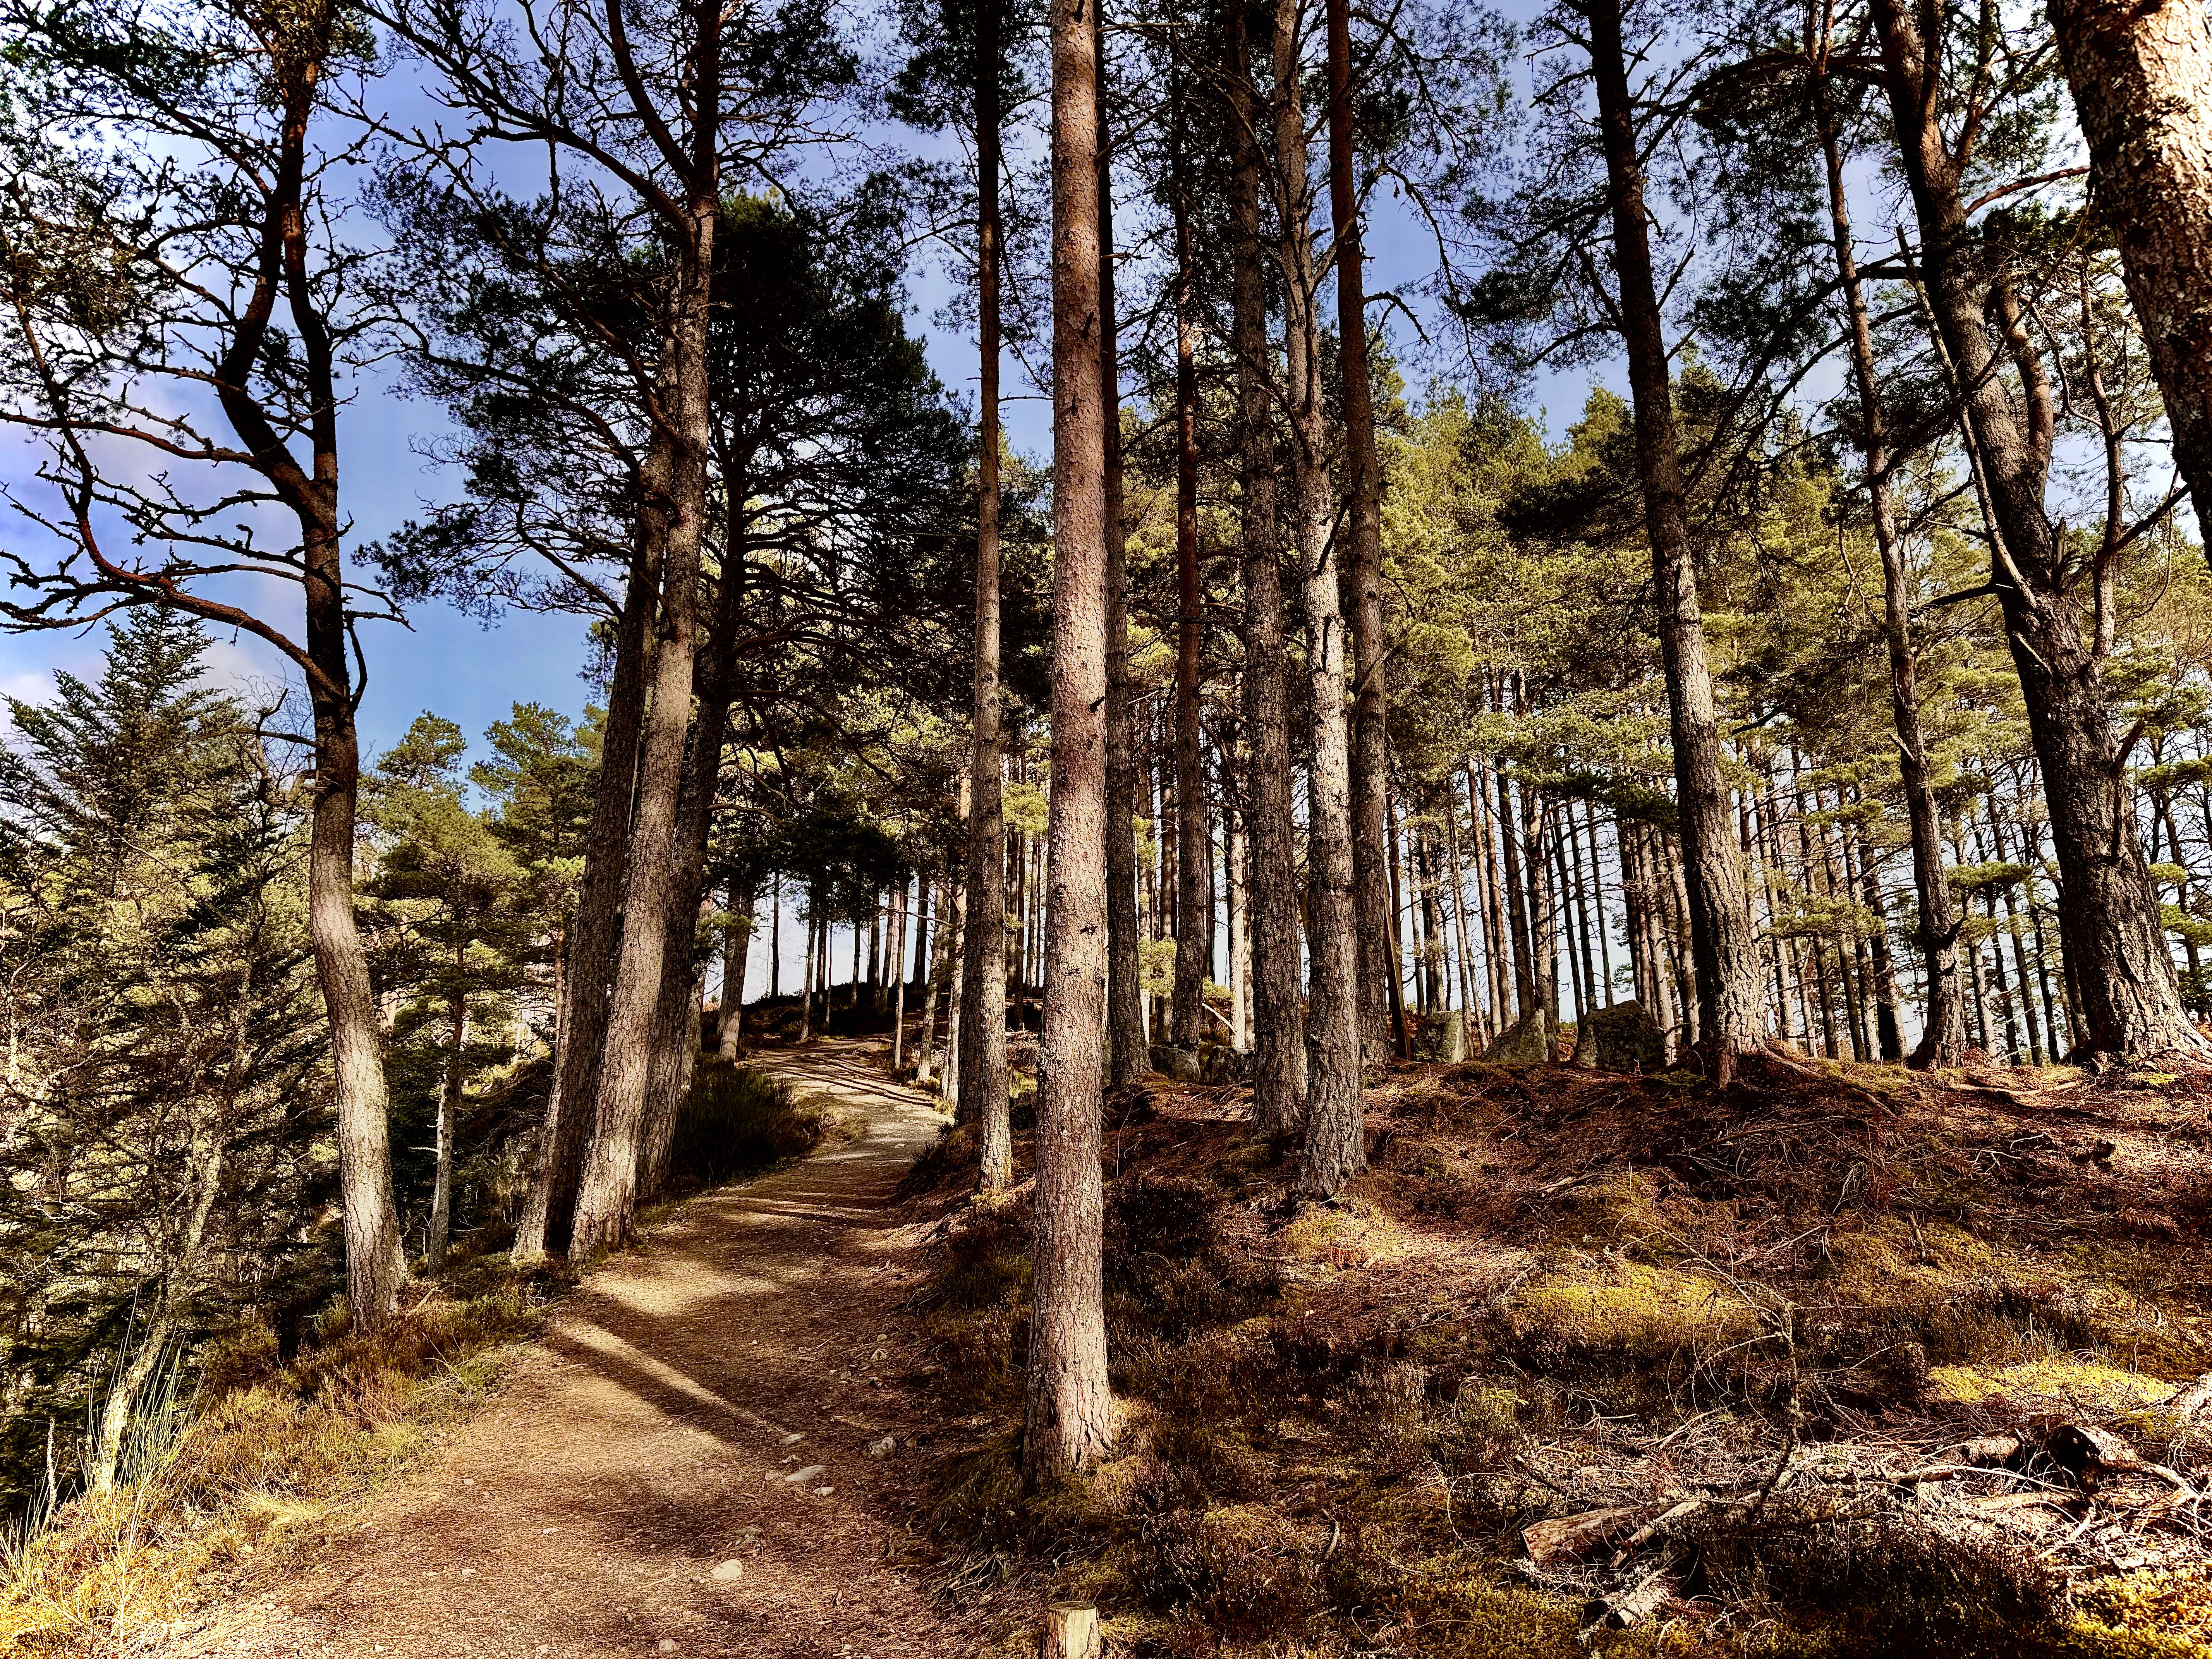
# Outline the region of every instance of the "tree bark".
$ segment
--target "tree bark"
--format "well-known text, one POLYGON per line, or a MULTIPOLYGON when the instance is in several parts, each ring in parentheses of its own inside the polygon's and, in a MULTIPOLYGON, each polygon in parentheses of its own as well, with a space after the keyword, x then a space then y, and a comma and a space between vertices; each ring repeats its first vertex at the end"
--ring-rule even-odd
POLYGON ((1330 204, 1334 250, 1343 405, 1352 646, 1354 667, 1351 764, 1353 875, 1360 965, 1358 975, 1360 1020, 1369 1054, 1379 1058, 1394 1039, 1400 1054, 1407 1053, 1402 997, 1388 997, 1384 963, 1389 902, 1383 863, 1388 768, 1386 649, 1381 593, 1380 471, 1376 440, 1364 307, 1363 234, 1355 169, 1349 0, 1326 0, 1330 204))
POLYGON ((1299 943, 1282 595, 1276 503, 1275 434, 1267 321, 1267 287, 1260 240, 1261 106, 1252 79, 1252 50, 1243 8, 1231 7, 1225 27, 1233 160, 1230 211, 1233 249, 1232 328, 1237 381, 1245 645, 1243 686, 1248 744, 1254 1021, 1254 1121, 1261 1134, 1279 1144, 1300 1133, 1305 1120, 1306 1057, 1304 1009, 1299 990, 1299 943))
POLYGON ((2066 551, 2044 508, 2056 419, 2053 395, 2016 297, 1977 250, 1960 191, 1961 162, 1946 144, 1920 25, 1899 0, 1875 0, 1884 80, 1920 234, 1924 295, 1942 357, 1961 399, 1971 462, 1990 514, 1993 578, 2042 775, 2060 876, 2061 940, 2083 1004, 2075 1054, 2130 1060, 2170 1052, 2212 1061, 2212 1045, 2198 1034, 2185 1012, 2129 799, 2125 747, 2117 739, 2094 638, 2084 635, 2081 586, 2069 581, 2066 551), (2017 398, 2001 370, 2007 357, 2021 380, 2017 398))
POLYGON ((2118 240, 2128 289, 2168 414, 2176 467, 2190 489, 2208 556, 2212 556, 2212 25, 2200 0, 2056 0, 2047 9, 2088 146, 2094 204, 2118 240))
POLYGON ((1032 1482, 1049 1482, 1097 1462, 1114 1444, 1102 1279, 1101 1052, 1105 972, 1104 758, 1106 530, 1101 353, 1097 39, 1084 0, 1054 0, 1051 9, 1054 478, 1053 641, 1048 892, 1034 1206, 1034 1253, 1024 1462, 1032 1482))
POLYGON ((595 1103, 629 853, 629 835, 652 647, 651 629, 659 572, 659 553, 640 540, 619 620, 593 811, 586 832, 585 865, 574 922, 556 1050, 536 1169, 511 1254, 518 1266, 568 1254, 575 1200, 595 1103))
POLYGON ((1759 1041, 1763 1021, 1758 991, 1757 942, 1751 924, 1741 855, 1735 839, 1688 526, 1662 320, 1654 276, 1642 170, 1622 40, 1620 0, 1589 0, 1590 51, 1607 173, 1620 319, 1629 365, 1646 528, 1652 555, 1662 654, 1668 694, 1680 830, 1704 1055, 1720 1083, 1732 1079, 1735 1054, 1759 1041))
POLYGON ((1135 836, 1136 792, 1127 621, 1128 587, 1115 289, 1111 132, 1108 118, 1108 81, 1103 3, 1092 0, 1094 51, 1097 57, 1099 151, 1098 215, 1102 423, 1105 447, 1104 507, 1107 539, 1107 728, 1108 1036, 1111 1084, 1121 1088, 1134 1083, 1149 1066, 1140 969, 1135 836))
POLYGON ((1006 1035, 1006 828, 1002 809, 1000 662, 1000 88, 1002 70, 998 0, 980 0, 975 77, 978 204, 979 474, 973 710, 967 874, 969 924, 964 938, 958 1105, 960 1121, 980 1121, 979 1187, 993 1192, 1007 1183, 1012 1165, 1006 1035))
POLYGON ((1195 252, 1193 246, 1183 97, 1178 76, 1173 100, 1170 185, 1176 262, 1175 294, 1176 459, 1176 526, 1178 617, 1174 717, 1174 753, 1176 810, 1176 955, 1169 1040, 1178 1048, 1196 1050, 1204 1035, 1203 988, 1206 977, 1206 925, 1211 885, 1200 704, 1203 623, 1198 554, 1197 491, 1198 483, 1195 252))
POLYGON ((690 915, 679 912, 678 818, 695 678, 698 588, 708 419, 705 350, 714 204, 701 203, 695 242, 683 252, 678 319, 671 335, 674 368, 668 432, 656 440, 672 450, 667 499, 645 504, 649 534, 665 538, 659 641, 641 752, 637 807, 623 907, 623 928, 608 1016, 592 1135, 577 1200, 570 1254, 577 1257, 628 1242, 634 1220, 669 936, 690 915))
POLYGON ((1346 693, 1346 641, 1334 538, 1336 504, 1328 471, 1328 436, 1319 356, 1318 288, 1310 225, 1312 204, 1300 76, 1297 0, 1276 0, 1273 45, 1279 262, 1285 283, 1285 380, 1297 506, 1295 537, 1306 612, 1312 729, 1308 848, 1314 912, 1307 1037, 1310 1062, 1301 1188, 1313 1197, 1332 1197, 1364 1165, 1357 919, 1354 908, 1346 693))

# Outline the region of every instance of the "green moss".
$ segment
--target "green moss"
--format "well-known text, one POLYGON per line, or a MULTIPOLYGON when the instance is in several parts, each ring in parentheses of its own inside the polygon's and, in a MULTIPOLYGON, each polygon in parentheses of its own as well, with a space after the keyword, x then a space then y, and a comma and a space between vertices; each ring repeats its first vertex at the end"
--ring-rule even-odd
POLYGON ((1572 1352, 1611 1352, 1644 1360, 1659 1359, 1676 1352, 1744 1340, 1757 1335, 1760 1324, 1757 1311, 1717 1278, 1638 1263, 1617 1262, 1588 1273, 1565 1272, 1547 1275, 1522 1290, 1511 1304, 1516 1334, 1549 1340, 1572 1352))
POLYGON ((2212 1659, 2212 1580, 2203 1573, 2165 1571, 2134 1573, 2105 1579, 2080 1590, 2061 1650, 2069 1659, 2212 1659))
POLYGON ((1978 1404, 1996 1399, 2046 1398, 2099 1414, 2152 1404, 2172 1392, 2170 1382, 2094 1361, 2058 1357, 1999 1366, 1945 1366, 1931 1369, 1928 1379, 1929 1394, 1934 1399, 1956 1404, 1978 1404))

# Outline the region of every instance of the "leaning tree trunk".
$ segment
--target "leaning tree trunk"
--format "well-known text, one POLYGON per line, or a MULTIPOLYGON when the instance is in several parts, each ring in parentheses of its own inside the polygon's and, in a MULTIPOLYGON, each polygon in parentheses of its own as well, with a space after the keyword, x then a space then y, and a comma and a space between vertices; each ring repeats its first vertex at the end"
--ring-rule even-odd
POLYGON ((997 0, 983 0, 978 8, 975 87, 977 152, 980 383, 979 489, 967 898, 957 1086, 959 1119, 982 1124, 978 1185, 986 1191, 1002 1188, 1011 1178, 1012 1157, 1006 1034, 1005 828, 1002 805, 1000 665, 1000 86, 1001 71, 997 0))
POLYGON ((1107 540, 1106 863, 1108 890, 1108 1041, 1111 1083, 1118 1088, 1133 1083, 1149 1066, 1141 987, 1135 842, 1135 771, 1128 651, 1127 533, 1119 397, 1118 329, 1115 293, 1114 225, 1103 5, 1092 0, 1094 46, 1098 68, 1100 329, 1102 423, 1105 442, 1104 508, 1107 540))
POLYGON ((1285 351, 1293 471, 1297 493, 1297 547, 1307 619, 1312 730, 1308 842, 1313 917, 1308 1042, 1312 1060, 1300 1185, 1310 1196, 1332 1197, 1364 1164, 1358 988, 1358 945, 1353 892, 1345 630, 1333 533, 1336 514, 1328 468, 1328 435, 1318 352, 1317 279, 1313 268, 1305 125, 1298 80, 1298 0, 1277 0, 1273 42, 1280 264, 1285 292, 1285 351))
POLYGON ((1622 40, 1620 0, 1593 0, 1586 11, 1607 175, 1620 325, 1628 358, 1646 528, 1651 550, 1662 656, 1668 694, 1678 813, 1698 994, 1701 1046, 1719 1081, 1732 1078, 1735 1054, 1759 1041, 1762 1025, 1757 945, 1732 817, 1689 534, 1667 350, 1654 276, 1642 172, 1622 40))
POLYGON ((2172 1051, 2212 1060, 2212 1045, 2197 1032, 2185 1011, 2129 798, 2125 744, 2116 736, 2093 630, 2085 628, 2081 586, 2067 581, 2066 553, 2044 507, 2056 421, 2054 399, 2018 301, 1977 249, 1962 198, 1960 168, 1935 118, 1919 25, 1898 0, 1875 0, 1885 84, 1919 229, 1924 292, 1938 347, 1962 405, 1971 465, 1989 518, 1993 577, 2042 776, 2059 873, 2061 940, 2082 1002, 2076 1054, 2133 1060, 2172 1051), (2022 386, 2016 403, 1991 340, 1993 322, 2022 386))
POLYGON ((1243 7, 1231 7, 1225 23, 1227 65, 1234 156, 1230 210, 1233 259, 1232 327, 1237 380, 1245 626, 1244 708, 1249 752, 1247 788, 1250 848, 1250 927, 1255 1037, 1252 1068, 1254 1123, 1265 1137, 1281 1143, 1302 1132, 1305 1116, 1306 1050, 1299 974, 1299 923, 1292 827, 1292 796, 1276 489, 1274 406, 1267 325, 1267 286, 1260 239, 1261 106, 1251 77, 1251 49, 1243 7))
MULTIPOLYGON (((711 428, 707 346, 716 203, 714 168, 709 164, 692 191, 692 241, 682 250, 671 344, 671 394, 666 430, 655 440, 672 447, 668 498, 647 506, 648 533, 665 536, 661 611, 651 704, 645 726, 623 932, 610 1009, 592 1140, 577 1200, 571 1254, 578 1257, 628 1241, 634 1222, 665 951, 671 929, 692 926, 690 911, 678 911, 678 813, 696 666, 698 590, 711 428)), ((720 94, 710 69, 698 94, 710 112, 720 94)), ((715 57, 707 47, 717 33, 709 26, 695 67, 715 57)))
POLYGON ((2203 0, 2053 0, 2048 9, 2090 155, 2094 198, 2100 217, 2117 238, 2129 291, 2168 415, 2175 463, 2191 495, 2207 555, 2212 556, 2212 30, 2203 0))
POLYGON ((659 573, 659 548, 641 538, 618 624, 593 810, 586 831, 585 865, 569 939, 568 958, 549 1096, 539 1139, 538 1163, 511 1251, 518 1266, 568 1253, 575 1200, 596 1098, 629 853, 629 832, 653 642, 651 628, 659 573))
POLYGON ((408 1277, 392 1189, 388 1097, 380 1045, 380 1023, 356 915, 354 875, 360 751, 352 698, 348 692, 348 629, 338 540, 319 531, 306 538, 307 650, 321 673, 311 683, 315 768, 309 851, 309 924, 319 981, 331 1026, 350 1318, 358 1330, 373 1333, 397 1314, 399 1290, 408 1277))
POLYGON ((1964 999, 1957 950, 1960 928, 1942 861, 1939 812, 1932 787, 1920 714, 1916 660, 1909 632, 1911 593, 1888 485, 1893 458, 1888 449, 1870 322, 1856 263, 1846 196, 1841 148, 1823 89, 1821 131, 1838 268, 1850 315, 1851 360, 1861 411, 1862 439, 1874 532, 1884 574, 1885 632, 1890 672, 1893 717, 1910 832, 1918 917, 1916 931, 1927 988, 1923 1035, 1910 1060, 1916 1069, 1961 1065, 1967 1044, 1964 999))
POLYGON ((1403 996, 1389 947, 1390 907, 1383 858, 1388 783, 1386 651, 1381 595, 1380 471, 1376 449, 1364 309, 1363 237, 1355 175, 1349 0, 1327 0, 1329 167, 1342 387, 1354 680, 1351 767, 1353 877, 1360 963, 1358 977, 1361 1024, 1370 1054, 1380 1054, 1394 1036, 1401 1058, 1408 1054, 1403 996))
POLYGON ((1051 9, 1054 536, 1049 855, 1034 1206, 1034 1247, 1024 1463, 1031 1481, 1045 1483, 1094 1463, 1112 1449, 1115 1426, 1108 1378, 1102 1266, 1101 1052, 1105 969, 1104 773, 1106 690, 1104 438, 1102 406, 1097 41, 1085 0, 1054 0, 1051 9))

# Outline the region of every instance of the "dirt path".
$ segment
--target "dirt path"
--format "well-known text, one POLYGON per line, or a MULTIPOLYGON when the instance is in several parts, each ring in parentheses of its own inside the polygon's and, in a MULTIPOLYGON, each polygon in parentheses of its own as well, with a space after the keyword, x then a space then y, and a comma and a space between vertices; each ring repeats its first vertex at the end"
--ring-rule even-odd
POLYGON ((590 1275, 486 1411, 459 1430, 428 1466, 377 1496, 318 1551, 308 1571, 217 1612, 167 1654, 315 1659, 498 1659, 658 1654, 799 1659, 975 1653, 981 1638, 933 1607, 900 1556, 921 1460, 902 1443, 927 1424, 922 1404, 898 1382, 918 1358, 896 1305, 906 1292, 912 1237, 897 1231, 889 1206, 902 1173, 943 1121, 920 1093, 887 1084, 860 1042, 830 1041, 759 1061, 808 1092, 831 1094, 866 1126, 859 1135, 789 1170, 691 1200, 650 1232, 641 1248, 590 1275), (902 1444, 874 1460, 865 1448, 889 1434, 902 1444))

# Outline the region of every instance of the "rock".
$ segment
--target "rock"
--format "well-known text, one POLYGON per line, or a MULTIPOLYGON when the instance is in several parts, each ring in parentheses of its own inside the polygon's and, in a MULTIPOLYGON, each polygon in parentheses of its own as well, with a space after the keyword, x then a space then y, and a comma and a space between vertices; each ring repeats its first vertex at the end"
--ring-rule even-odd
POLYGON ((782 1477, 787 1484, 802 1485, 822 1475, 824 1472, 824 1466, 818 1464, 811 1464, 782 1477))
POLYGON ((896 1437, 886 1435, 867 1443, 865 1449, 867 1456, 873 1460, 880 1461, 890 1456, 896 1448, 896 1437))
POLYGON ((1199 1070, 1200 1080, 1210 1086, 1226 1086, 1243 1083, 1249 1079, 1249 1054, 1222 1042, 1202 1047, 1199 1054, 1199 1070))
POLYGON ((1540 1010, 1533 1010, 1501 1035, 1482 1058, 1488 1063, 1510 1066, 1550 1064, 1556 1059, 1557 1030, 1540 1010))
POLYGON ((1664 1034, 1640 1002, 1632 1000, 1605 1009, 1592 1010, 1585 1018, 1595 1046, 1595 1063, 1599 1069, 1615 1072, 1638 1071, 1648 1075, 1664 1071, 1668 1064, 1664 1034))
POLYGON ((744 1568, 742 1561, 732 1559, 721 1561, 711 1570, 710 1576, 715 1582, 728 1583, 738 1581, 743 1577, 744 1568))
POLYGON ((782 1436, 781 1443, 787 1446, 797 1444, 806 1438, 803 1432, 792 1432, 782 1436))
POLYGON ((826 1497, 832 1494, 836 1489, 831 1486, 823 1486, 814 1488, 814 1495, 820 1497, 826 1497))
POLYGON ((1148 1051, 1151 1069, 1177 1083, 1195 1085, 1202 1081, 1200 1057, 1195 1051, 1170 1044, 1152 1044, 1148 1051))
POLYGON ((657 1650, 663 1653, 673 1653, 678 1645, 672 1638, 663 1638, 657 1643, 657 1650))
POLYGON ((1414 1060, 1456 1065, 1466 1059, 1466 1028, 1463 1011, 1453 1009, 1441 1011, 1421 1020, 1412 1041, 1414 1060))

